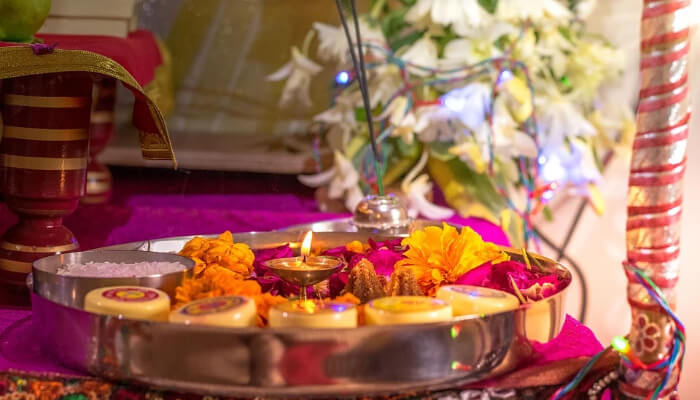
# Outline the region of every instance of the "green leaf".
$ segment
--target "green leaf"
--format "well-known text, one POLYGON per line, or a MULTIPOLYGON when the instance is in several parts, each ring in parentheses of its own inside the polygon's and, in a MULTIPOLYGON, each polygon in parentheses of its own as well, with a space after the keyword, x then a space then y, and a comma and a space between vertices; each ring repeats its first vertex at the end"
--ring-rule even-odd
POLYGON ((410 45, 414 43, 420 39, 424 34, 425 30, 420 31, 412 31, 402 36, 389 41, 390 48, 394 51, 396 51, 404 46, 410 45))
POLYGON ((356 107, 355 110, 355 120, 358 122, 367 122, 367 115, 365 109, 362 107, 356 107))
POLYGON ((404 140, 400 138, 396 140, 396 146, 401 157, 415 157, 419 155, 422 147, 418 141, 414 140, 411 144, 407 144, 404 140))
POLYGON ((84 394, 80 393, 70 393, 72 394, 67 394, 60 397, 60 400, 87 400, 87 398, 84 394))
POLYGON ((431 144, 430 150, 433 157, 441 161, 448 162, 456 157, 448 151, 453 146, 453 142, 435 142, 431 144))
POLYGON ((413 6, 418 1, 416 0, 401 0, 401 3, 406 6, 413 6))
POLYGON ((549 206, 544 206, 542 210, 543 215, 546 221, 550 222, 553 221, 553 217, 551 209, 550 210, 549 206))
POLYGON ((452 30, 450 26, 445 30, 444 34, 436 36, 431 36, 437 42, 439 58, 443 58, 444 49, 449 42, 458 37, 452 30))
POLYGON ((494 14, 498 5, 498 0, 478 0, 478 2, 485 10, 491 14, 494 14))
POLYGON ((386 38, 390 41, 397 38, 395 37, 409 25, 405 20, 405 15, 407 11, 407 8, 401 8, 390 12, 386 15, 381 18, 381 27, 384 34, 386 38))

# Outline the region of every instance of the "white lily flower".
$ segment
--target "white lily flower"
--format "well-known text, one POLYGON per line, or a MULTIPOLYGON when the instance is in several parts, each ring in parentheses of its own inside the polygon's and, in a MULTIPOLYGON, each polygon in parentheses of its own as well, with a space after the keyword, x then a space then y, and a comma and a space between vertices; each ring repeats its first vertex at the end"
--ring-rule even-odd
POLYGON ((576 3, 575 10, 577 17, 583 20, 587 19, 593 12, 597 4, 597 0, 580 0, 576 3))
MULTIPOLYGON (((320 43, 318 50, 319 57, 324 61, 335 61, 341 64, 345 64, 350 61, 350 57, 346 35, 342 26, 333 26, 318 22, 314 22, 313 27, 317 31, 320 43)), ((386 46, 386 40, 383 33, 379 27, 372 27, 364 18, 360 18, 359 23, 360 31, 363 44, 370 44, 382 46, 386 46)), ((349 24, 348 28, 354 44, 355 42, 355 31, 354 24, 349 24)), ((382 54, 380 50, 370 48, 369 51, 375 54, 382 54)), ((366 54, 369 49, 363 49, 366 54)))
POLYGON ((422 174, 406 186, 405 193, 409 201, 408 213, 411 218, 416 218, 420 215, 432 220, 444 220, 452 217, 456 212, 449 208, 439 206, 427 200, 426 195, 432 191, 433 186, 427 174, 422 174))
POLYGON ((449 25, 457 35, 465 36, 471 33, 473 28, 485 25, 489 19, 489 15, 479 4, 478 0, 418 0, 414 6, 409 10, 405 17, 406 21, 416 23, 427 20, 445 27, 449 25))
POLYGON ((458 130, 454 123, 454 117, 451 112, 441 105, 421 106, 416 111, 416 116, 415 133, 421 142, 430 143, 436 141, 448 141, 453 139, 458 130))
POLYGON ((279 103, 280 107, 284 108, 296 103, 298 103, 307 108, 311 107, 310 90, 311 78, 322 70, 321 66, 315 63, 301 53, 296 47, 292 47, 291 52, 291 60, 275 72, 267 76, 267 81, 280 81, 287 78, 279 103))
POLYGON ((421 215, 429 219, 438 220, 448 219, 454 215, 454 210, 436 205, 428 201, 426 197, 432 190, 432 184, 427 174, 422 174, 416 178, 416 175, 422 171, 427 163, 429 152, 424 151, 419 161, 406 176, 403 180, 401 186, 403 193, 408 197, 408 213, 411 218, 416 218, 421 215))
POLYGON ((438 65, 438 50, 436 45, 430 37, 427 35, 417 41, 399 56, 405 62, 413 64, 407 66, 408 70, 413 74, 420 76, 425 76, 430 75, 430 72, 416 66, 436 69, 438 65))
POLYGON ((568 183, 577 186, 582 187, 588 184, 597 182, 601 179, 601 175, 595 163, 591 149, 585 144, 578 139, 573 139, 569 141, 569 146, 564 145, 555 140, 549 140, 541 144, 542 148, 538 157, 539 171, 539 175, 542 180, 549 183, 556 182, 563 184, 568 183))
POLYGON ((409 108, 408 98, 405 96, 399 96, 388 106, 378 118, 378 120, 383 120, 388 118, 389 123, 393 128, 391 135, 397 137, 401 137, 404 142, 408 144, 412 144, 414 137, 414 130, 416 123, 416 118, 414 114, 409 108))
POLYGON ((538 154, 538 149, 534 139, 526 133, 518 129, 518 124, 514 121, 506 107, 505 103, 499 99, 497 99, 494 105, 492 141, 496 158, 512 158, 519 157, 536 158, 538 154))
POLYGON ((385 64, 375 68, 369 72, 368 82, 370 95, 370 101, 373 108, 377 106, 378 103, 386 104, 389 99, 399 90, 404 86, 400 68, 394 64, 385 64))
POLYGON ((478 82, 473 82, 462 88, 454 89, 444 95, 441 100, 443 105, 457 118, 467 127, 473 131, 479 129, 484 122, 490 109, 491 97, 492 90, 490 86, 484 83, 478 82))
POLYGON ((354 111, 352 107, 349 107, 341 103, 336 103, 334 106, 323 112, 314 116, 313 119, 316 122, 321 122, 329 126, 328 130, 326 134, 329 138, 338 138, 342 149, 350 140, 351 135, 357 124, 355 120, 354 111))
POLYGON ((495 15, 500 20, 518 20, 518 21, 530 19, 537 22, 548 16, 556 20, 567 20, 572 18, 572 13, 564 4, 557 0, 499 0, 495 15))
POLYGON ((344 198, 349 210, 354 210, 354 208, 362 197, 362 193, 358 185, 359 179, 359 174, 355 169, 351 161, 346 158, 337 150, 334 154, 335 164, 331 169, 312 175, 302 175, 298 176, 299 181, 308 186, 313 187, 319 187, 328 184, 329 188, 328 196, 332 199, 337 199, 344 198))
POLYGON ((560 147, 564 146, 564 142, 567 137, 572 138, 580 136, 592 136, 596 134, 596 130, 573 103, 560 96, 550 97, 541 96, 536 99, 536 105, 538 118, 539 142, 558 143, 560 147))
POLYGON ((459 38, 449 41, 445 47, 443 52, 444 56, 442 67, 454 67, 474 64, 489 58, 497 57, 501 55, 502 51, 493 45, 497 39, 505 35, 517 35, 518 29, 511 24, 503 22, 494 22, 488 26, 477 29, 467 38, 459 38))
POLYGON ((603 82, 610 78, 617 77, 620 72, 624 70, 625 66, 625 56, 623 50, 612 48, 602 41, 592 40, 581 40, 576 43, 576 47, 571 53, 568 60, 566 73, 574 89, 569 96, 578 102, 583 103, 588 103, 592 101, 603 82))

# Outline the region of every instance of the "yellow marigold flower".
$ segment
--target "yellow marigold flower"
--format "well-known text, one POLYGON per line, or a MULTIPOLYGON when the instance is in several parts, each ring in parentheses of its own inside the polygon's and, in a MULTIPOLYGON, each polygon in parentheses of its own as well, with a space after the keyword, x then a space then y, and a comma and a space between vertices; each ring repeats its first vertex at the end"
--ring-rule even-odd
POLYGON ((502 251, 495 244, 483 241, 481 237, 469 227, 465 227, 459 232, 453 227, 443 223, 443 227, 428 227, 424 230, 416 231, 402 241, 402 246, 408 246, 408 250, 404 254, 405 258, 396 263, 395 268, 408 268, 414 275, 425 295, 434 296, 440 286, 454 282, 465 273, 487 262, 492 262, 496 263, 508 260, 508 255, 502 251))

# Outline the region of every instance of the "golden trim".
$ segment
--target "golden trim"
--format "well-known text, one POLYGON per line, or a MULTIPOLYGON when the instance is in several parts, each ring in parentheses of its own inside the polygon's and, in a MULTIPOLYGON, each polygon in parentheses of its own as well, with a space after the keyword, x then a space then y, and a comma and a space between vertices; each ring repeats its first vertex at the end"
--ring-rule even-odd
POLYGON ((14 212, 28 215, 41 216, 58 216, 67 214, 66 210, 48 210, 44 209, 40 210, 36 209, 30 209, 15 207, 11 207, 14 212))
POLYGON ((90 118, 90 123, 93 124, 111 123, 114 119, 114 113, 110 111, 92 111, 90 118))
POLYGON ((28 262, 23 262, 11 260, 3 258, 0 258, 0 270, 3 270, 16 273, 30 273, 32 268, 32 264, 28 262))
POLYGON ((88 140, 88 131, 85 129, 53 129, 33 128, 4 125, 3 137, 17 139, 43 141, 67 141, 88 140))
POLYGON ((87 174, 87 180, 94 180, 107 179, 111 179, 111 173, 108 171, 88 171, 87 174))
POLYGON ((86 195, 90 196, 91 195, 96 195, 105 193, 111 190, 111 183, 107 182, 92 181, 92 182, 88 181, 86 184, 86 195))
POLYGON ((28 253, 54 253, 70 251, 78 249, 78 243, 72 243, 64 245, 50 246, 32 246, 12 243, 4 241, 0 243, 0 248, 12 251, 28 253))
POLYGON ((33 51, 27 46, 18 45, 0 48, 0 79, 7 79, 40 74, 79 71, 99 74, 117 79, 129 88, 143 97, 148 107, 154 123, 160 137, 160 151, 154 152, 142 152, 145 159, 171 159, 176 169, 177 165, 164 117, 153 101, 128 71, 112 59, 92 52, 80 50, 68 50, 56 49, 52 53, 39 56, 34 55, 33 51))
POLYGON ((85 194, 87 195, 83 197, 79 200, 83 204, 101 204, 106 202, 109 198, 109 194, 97 194, 93 195, 89 194, 85 194))
POLYGON ((18 156, 16 155, 2 154, 2 166, 10 168, 17 168, 33 170, 60 171, 85 169, 87 165, 87 158, 64 158, 42 157, 18 156))
POLYGON ((89 105, 89 99, 86 97, 73 97, 51 96, 36 96, 12 94, 5 94, 4 98, 4 102, 6 105, 30 107, 49 108, 81 108, 89 105))

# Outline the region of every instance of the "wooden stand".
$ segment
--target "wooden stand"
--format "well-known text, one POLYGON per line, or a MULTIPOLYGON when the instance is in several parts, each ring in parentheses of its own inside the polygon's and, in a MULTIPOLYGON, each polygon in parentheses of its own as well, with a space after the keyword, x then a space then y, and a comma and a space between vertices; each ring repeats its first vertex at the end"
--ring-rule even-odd
POLYGON ((80 200, 84 204, 98 204, 105 203, 110 197, 112 190, 112 177, 109 169, 98 161, 97 157, 105 148, 114 133, 114 120, 116 89, 116 80, 104 77, 95 83, 93 94, 93 109, 90 119, 90 138, 89 161, 87 169, 87 176, 86 195, 80 200))
POLYGON ((9 209, 19 216, 19 222, 6 231, 0 242, 0 292, 3 296, 6 304, 27 305, 29 300, 25 277, 31 270, 31 262, 46 255, 77 250, 79 246, 73 234, 62 223, 63 217, 73 212, 85 191, 91 104, 92 79, 90 74, 79 72, 64 72, 22 77, 4 80, 2 87, 4 132, 0 148, 0 156, 2 160, 2 190, 9 209))

